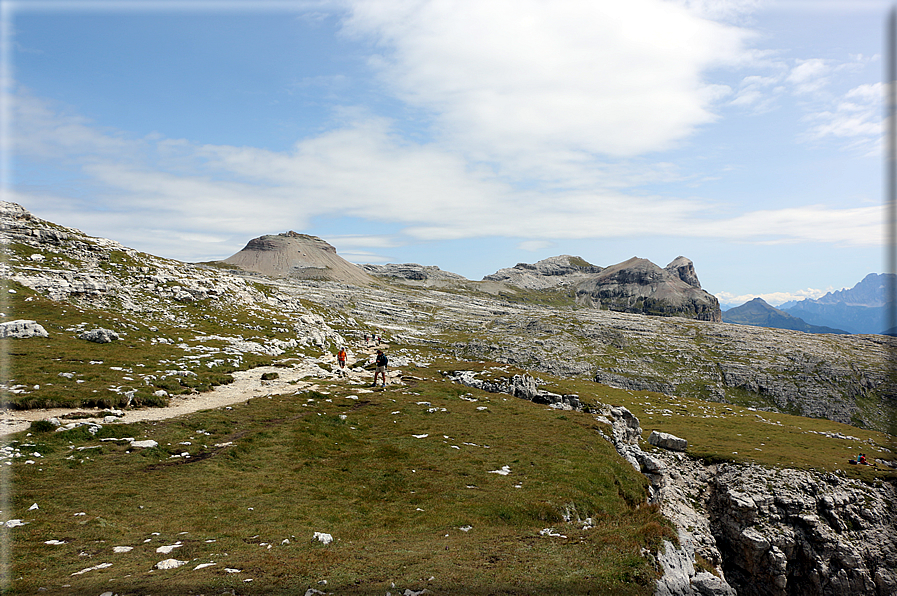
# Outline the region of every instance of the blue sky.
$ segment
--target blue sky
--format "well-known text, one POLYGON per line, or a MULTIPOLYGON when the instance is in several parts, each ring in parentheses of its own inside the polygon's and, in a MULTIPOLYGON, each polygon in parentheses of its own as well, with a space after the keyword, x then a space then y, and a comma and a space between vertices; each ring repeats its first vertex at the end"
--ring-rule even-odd
POLYGON ((887 1, 769 0, 536 0, 204 1, 23 1, 2 3, 5 193, 40 217, 158 255, 188 261, 222 259, 240 250, 250 238, 292 230, 321 236, 353 263, 419 262, 478 279, 500 268, 569 253, 605 267, 638 255, 664 266, 681 254, 692 259, 705 289, 734 305, 759 295, 775 304, 850 286, 883 267, 881 117, 882 38, 887 1))

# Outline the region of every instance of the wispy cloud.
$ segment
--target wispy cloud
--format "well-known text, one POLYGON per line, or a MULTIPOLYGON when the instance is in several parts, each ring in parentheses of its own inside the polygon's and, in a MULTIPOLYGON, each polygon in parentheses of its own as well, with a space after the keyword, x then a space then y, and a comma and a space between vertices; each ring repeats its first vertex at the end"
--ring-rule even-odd
POLYGON ((153 251, 191 260, 207 260, 234 252, 228 243, 243 244, 247 236, 271 233, 273 225, 303 230, 315 216, 347 216, 402 226, 399 233, 387 239, 358 236, 340 240, 348 248, 383 248, 412 241, 492 237, 524 237, 523 249, 536 250, 557 239, 679 235, 757 242, 831 242, 859 245, 878 244, 882 213, 880 207, 837 209, 819 205, 750 212, 727 218, 714 217, 715 205, 698 200, 633 195, 623 185, 615 189, 533 187, 521 189, 488 169, 473 168, 459 155, 433 144, 412 144, 395 133, 387 119, 373 118, 297 142, 291 151, 279 152, 259 148, 196 144, 159 137, 137 138, 97 128, 79 116, 51 110, 46 103, 24 94, 15 100, 17 126, 16 149, 24 159, 61 161, 78 166, 87 179, 73 197, 56 196, 38 189, 18 188, 18 196, 27 204, 39 203, 42 212, 77 226, 86 225, 115 237, 127 230, 127 237, 148 242, 153 251), (88 194, 90 206, 78 198, 88 194))

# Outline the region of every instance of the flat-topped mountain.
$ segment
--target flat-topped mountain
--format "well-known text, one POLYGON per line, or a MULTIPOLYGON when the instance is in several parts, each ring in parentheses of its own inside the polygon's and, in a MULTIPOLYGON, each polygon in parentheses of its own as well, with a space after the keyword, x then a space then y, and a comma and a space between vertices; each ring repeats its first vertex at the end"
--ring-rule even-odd
POLYGON ((373 280, 359 267, 338 256, 335 248, 320 238, 291 231, 283 234, 262 236, 249 241, 241 251, 221 261, 248 271, 256 272, 270 277, 283 278, 314 279, 365 285, 373 280))

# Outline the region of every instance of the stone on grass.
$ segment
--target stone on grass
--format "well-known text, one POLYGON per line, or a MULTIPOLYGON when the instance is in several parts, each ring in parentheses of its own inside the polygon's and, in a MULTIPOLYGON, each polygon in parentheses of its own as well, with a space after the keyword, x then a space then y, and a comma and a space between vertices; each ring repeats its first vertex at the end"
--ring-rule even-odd
POLYGON ((671 434, 657 431, 652 431, 652 432, 648 439, 649 444, 668 450, 683 452, 687 449, 688 441, 671 434))
POLYGON ((133 441, 129 444, 131 448, 152 448, 157 446, 159 444, 155 440, 147 439, 148 440, 133 441))
POLYGON ((116 331, 101 328, 83 332, 78 338, 96 343, 108 343, 120 339, 120 337, 116 331))
POLYGON ((39 324, 33 320, 15 320, 0 324, 0 338, 10 337, 11 338, 48 337, 47 331, 39 324))
POLYGON ((183 545, 179 542, 172 545, 167 545, 161 546, 156 549, 156 552, 162 554, 170 554, 173 550, 182 546, 183 545))
POLYGON ((317 540, 326 545, 331 543, 333 540, 333 536, 327 533, 318 532, 314 532, 313 539, 317 540))
POLYGON ((188 561, 183 561, 171 558, 173 559, 167 559, 159 562, 154 565, 155 569, 163 570, 174 569, 183 565, 187 564, 188 561))

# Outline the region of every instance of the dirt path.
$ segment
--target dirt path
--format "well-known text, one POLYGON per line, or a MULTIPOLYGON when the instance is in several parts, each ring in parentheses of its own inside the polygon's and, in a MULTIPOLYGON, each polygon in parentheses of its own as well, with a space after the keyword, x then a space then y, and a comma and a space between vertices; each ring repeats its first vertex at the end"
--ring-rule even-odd
MULTIPOLYGON (((202 410, 218 408, 246 401, 254 397, 283 394, 303 390, 316 389, 319 380, 330 380, 343 379, 349 382, 368 383, 374 374, 368 370, 346 368, 340 373, 327 372, 328 364, 336 364, 335 356, 326 354, 319 359, 325 368, 312 361, 303 361, 291 368, 263 367, 233 373, 234 380, 231 384, 216 386, 212 391, 193 394, 172 396, 167 407, 124 410, 124 415, 116 422, 121 423, 168 419, 202 410), (268 372, 276 372, 279 376, 276 380, 262 381, 261 375, 268 372)), ((27 429, 32 421, 58 418, 73 412, 95 413, 99 416, 100 408, 54 408, 27 410, 0 410, 0 438, 27 429)), ((356 358, 348 357, 349 366, 357 360, 366 360, 378 349, 371 345, 358 347, 355 351, 356 358)), ((102 417, 78 419, 102 423, 102 417)), ((390 382, 396 382, 395 371, 389 374, 390 382)))

